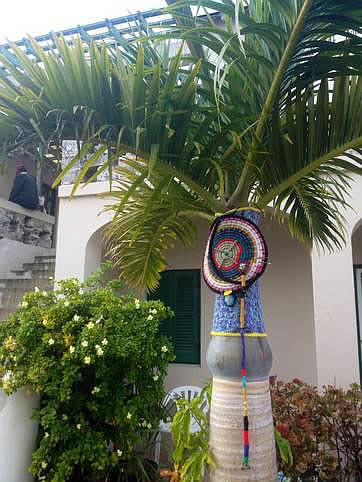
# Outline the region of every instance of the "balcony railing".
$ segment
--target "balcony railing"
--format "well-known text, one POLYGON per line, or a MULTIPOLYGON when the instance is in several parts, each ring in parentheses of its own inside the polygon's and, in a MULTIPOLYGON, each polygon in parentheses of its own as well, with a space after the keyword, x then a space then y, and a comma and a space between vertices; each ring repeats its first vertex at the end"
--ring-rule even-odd
POLYGON ((36 210, 31 210, 25 209, 14 203, 0 199, 0 239, 4 238, 17 241, 29 245, 37 246, 45 248, 51 248, 53 243, 53 235, 55 220, 53 216, 48 215, 36 210))

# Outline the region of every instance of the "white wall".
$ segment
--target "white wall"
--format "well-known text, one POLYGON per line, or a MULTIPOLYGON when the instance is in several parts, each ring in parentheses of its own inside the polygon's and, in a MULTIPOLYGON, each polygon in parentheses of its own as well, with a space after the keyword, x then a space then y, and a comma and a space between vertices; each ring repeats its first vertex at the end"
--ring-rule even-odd
MULTIPOLYGON (((281 227, 265 218, 262 223, 262 228, 268 243, 271 263, 261 281, 266 327, 274 355, 272 373, 285 381, 297 377, 314 384, 336 383, 344 386, 358 379, 358 357, 352 265, 351 233, 362 217, 362 190, 360 184, 356 184, 352 191, 354 210, 346 212, 348 237, 346 248, 331 255, 313 251, 312 258, 301 245, 290 237, 285 227, 281 227)), ((100 213, 107 201, 96 195, 108 189, 108 184, 97 183, 88 187, 69 200, 69 187, 60 188, 59 224, 56 275, 57 279, 73 276, 83 279, 91 271, 97 267, 102 257, 101 228, 111 220, 110 213, 100 213)), ((212 320, 214 296, 202 281, 201 294, 201 366, 171 365, 167 386, 191 383, 200 384, 210 375, 205 360, 212 320)), ((168 253, 169 269, 200 269, 208 230, 206 224, 200 224, 198 240, 192 250, 179 246, 168 253)), ((360 239, 357 232, 355 240, 360 239)))
MULTIPOLYGON (((311 265, 309 254, 295 241, 291 239, 285 228, 280 227, 265 219, 261 225, 268 242, 271 263, 262 279, 262 294, 267 329, 274 354, 273 374, 277 374, 280 379, 287 380, 297 377, 316 384, 316 361, 314 335, 311 265)), ((74 276, 82 280, 100 264, 102 257, 102 227, 112 219, 109 213, 101 213, 107 201, 96 195, 107 190, 108 184, 97 183, 77 192, 76 196, 69 200, 70 187, 62 187, 60 191, 59 216, 59 225, 57 245, 56 280, 74 276)), ((206 352, 210 337, 214 304, 214 294, 210 291, 202 280, 201 289, 201 362, 199 366, 191 365, 173 364, 170 368, 167 380, 167 388, 183 384, 202 384, 205 379, 211 377, 206 362, 206 352)), ((207 223, 200 223, 198 238, 193 249, 188 249, 179 244, 168 253, 169 269, 201 269, 208 228, 207 223)))
POLYGON ((279 379, 287 381, 296 377, 313 384, 317 382, 315 341, 314 334, 313 291, 311 259, 310 255, 300 243, 290 237, 286 226, 281 226, 270 220, 266 219, 262 224, 262 230, 268 243, 270 264, 261 280, 261 286, 266 330, 269 335, 274 358, 272 371, 279 379))
POLYGON ((353 273, 353 258, 351 237, 354 230, 362 218, 362 182, 361 178, 356 178, 356 182, 352 185, 350 202, 353 207, 344 213, 346 220, 346 245, 340 250, 332 254, 321 252, 314 250, 312 256, 313 270, 316 349, 317 355, 317 369, 318 385, 331 384, 346 386, 353 382, 358 382, 359 378, 358 349, 356 313, 353 273))
POLYGON ((88 242, 95 232, 102 228, 111 218, 111 214, 103 212, 106 202, 99 194, 107 191, 109 184, 106 182, 92 184, 84 189, 80 188, 76 195, 72 198, 69 197, 71 188, 68 186, 64 186, 59 189, 59 202, 58 221, 56 262, 55 277, 58 280, 74 277, 83 280, 99 263, 101 258, 102 246, 97 250, 92 241, 89 245, 90 249, 87 255, 87 248, 88 242))

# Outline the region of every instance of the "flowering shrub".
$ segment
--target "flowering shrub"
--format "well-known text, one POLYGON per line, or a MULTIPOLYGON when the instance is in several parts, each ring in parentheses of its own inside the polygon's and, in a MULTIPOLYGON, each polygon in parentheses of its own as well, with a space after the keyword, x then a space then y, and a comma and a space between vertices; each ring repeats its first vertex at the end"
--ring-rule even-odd
POLYGON ((75 280, 68 280, 60 283, 54 292, 34 292, 26 294, 18 311, 0 326, 0 386, 8 395, 22 387, 30 387, 41 395, 41 406, 35 415, 40 424, 40 437, 38 449, 34 452, 31 471, 39 481, 55 482, 74 481, 104 481, 110 472, 120 473, 134 455, 135 448, 141 441, 146 433, 156 429, 162 416, 163 384, 168 364, 173 358, 171 346, 166 338, 159 336, 160 321, 171 317, 172 313, 158 301, 141 301, 129 296, 118 297, 110 286, 89 289, 75 280))
POLYGON ((276 429, 283 437, 289 441, 293 455, 293 463, 290 467, 280 458, 279 463, 283 473, 293 480, 311 481, 315 480, 342 481, 362 481, 362 394, 359 386, 354 385, 347 391, 331 386, 325 387, 321 393, 315 388, 296 379, 290 383, 276 382, 272 383, 272 394, 273 412, 276 429))

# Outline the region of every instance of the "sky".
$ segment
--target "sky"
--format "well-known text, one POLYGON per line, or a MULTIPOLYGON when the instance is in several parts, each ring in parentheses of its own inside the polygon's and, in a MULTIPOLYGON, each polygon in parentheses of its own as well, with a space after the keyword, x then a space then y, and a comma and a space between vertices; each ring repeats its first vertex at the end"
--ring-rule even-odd
POLYGON ((165 0, 62 0, 59 2, 52 0, 2 0, 0 20, 0 43, 4 43, 6 39, 17 40, 29 34, 34 36, 75 26, 82 24, 91 23, 108 18, 118 17, 139 11, 151 10, 159 7, 165 5, 165 0))

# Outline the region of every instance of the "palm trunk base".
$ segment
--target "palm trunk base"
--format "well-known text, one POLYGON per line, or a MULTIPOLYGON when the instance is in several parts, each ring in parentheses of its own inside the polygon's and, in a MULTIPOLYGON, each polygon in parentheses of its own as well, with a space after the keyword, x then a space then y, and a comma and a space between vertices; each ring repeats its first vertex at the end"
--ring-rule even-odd
POLYGON ((234 482, 245 481, 252 482, 256 481, 273 482, 277 480, 277 471, 274 432, 269 384, 269 380, 253 382, 248 382, 249 429, 250 443, 250 469, 242 469, 243 446, 242 417, 242 401, 241 382, 228 380, 221 378, 213 377, 213 386, 210 419, 210 447, 215 458, 216 466, 211 473, 210 482, 234 482))

